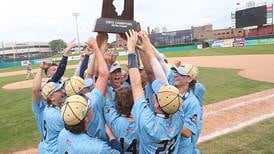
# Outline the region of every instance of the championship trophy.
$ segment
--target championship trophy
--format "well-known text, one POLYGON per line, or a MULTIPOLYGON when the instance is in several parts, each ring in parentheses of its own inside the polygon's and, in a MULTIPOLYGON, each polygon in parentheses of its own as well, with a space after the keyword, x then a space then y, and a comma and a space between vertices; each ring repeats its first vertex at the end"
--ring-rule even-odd
POLYGON ((103 4, 102 9, 101 18, 97 19, 94 31, 97 32, 116 33, 123 33, 127 32, 131 29, 133 29, 136 31, 140 31, 140 23, 134 21, 134 0, 124 0, 124 9, 121 15, 118 15, 118 14, 114 5, 113 6, 113 1, 116 1, 114 0, 103 0, 103 4))

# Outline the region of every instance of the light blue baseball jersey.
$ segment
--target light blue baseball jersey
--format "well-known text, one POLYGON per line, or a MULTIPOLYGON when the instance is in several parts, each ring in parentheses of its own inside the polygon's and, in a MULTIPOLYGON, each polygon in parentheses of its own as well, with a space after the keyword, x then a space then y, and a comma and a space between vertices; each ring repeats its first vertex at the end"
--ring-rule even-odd
MULTIPOLYGON (((107 86, 107 90, 109 103, 110 103, 114 104, 112 105, 115 106, 115 97, 116 91, 113 87, 112 88, 108 82, 107 86)), ((121 88, 131 88, 131 87, 127 82, 123 82, 121 85, 121 88)))
POLYGON ((43 114, 44 124, 43 122, 44 128, 44 135, 43 148, 45 149, 45 153, 58 153, 57 150, 57 142, 58 136, 60 132, 64 127, 64 123, 61 117, 61 112, 59 108, 58 107, 54 107, 46 106, 46 107, 43 114))
POLYGON ((184 116, 184 127, 191 131, 192 132, 192 136, 190 137, 185 137, 182 135, 179 146, 179 151, 187 154, 191 154, 194 150, 194 146, 197 144, 192 141, 196 134, 197 136, 198 127, 197 127, 199 120, 200 122, 201 114, 201 107, 200 107, 198 99, 195 97, 192 91, 188 91, 190 92, 187 94, 186 93, 186 98, 184 101, 183 106, 179 109, 182 110, 183 110, 184 116))
POLYGON ((105 122, 105 121, 103 117, 103 111, 105 104, 105 98, 103 94, 99 89, 95 87, 91 92, 86 94, 89 100, 89 106, 93 111, 92 118, 88 125, 87 131, 89 136, 96 138, 98 138, 104 141, 108 141, 108 139, 105 132, 105 126, 104 128, 105 122))
POLYGON ((205 87, 199 82, 198 81, 195 85, 194 91, 193 92, 197 99, 198 99, 200 106, 200 110, 201 116, 199 120, 197 120, 197 134, 193 135, 192 138, 192 142, 195 143, 194 148, 193 154, 194 152, 194 154, 199 153, 200 153, 198 147, 197 149, 197 145, 196 145, 200 135, 203 122, 203 99, 205 91, 205 87))
POLYGON ((114 103, 115 98, 115 94, 116 92, 114 88, 112 88, 108 83, 107 86, 107 90, 109 103, 110 103, 114 104, 112 105, 115 106, 115 101, 114 103))
POLYGON ((131 88, 131 86, 128 82, 124 81, 121 85, 122 88, 131 88))
POLYGON ((147 103, 151 109, 153 112, 154 110, 154 105, 152 101, 153 93, 152 86, 151 88, 151 83, 149 80, 146 85, 144 90, 145 94, 145 96, 147 103))
POLYGON ((169 68, 167 75, 168 82, 170 85, 174 85, 174 72, 170 69, 169 68))
POLYGON ((98 154, 109 154, 116 153, 118 154, 119 152, 113 149, 105 142, 99 139, 89 137, 88 135, 84 133, 78 134, 74 134, 65 129, 63 129, 60 133, 60 134, 58 138, 58 153, 63 154, 98 154))
MULTIPOLYGON (((184 123, 185 127, 192 131, 193 135, 191 137, 187 138, 183 136, 182 136, 180 144, 180 151, 182 151, 185 153, 192 153, 198 150, 196 146, 197 140, 198 140, 201 129, 202 123, 202 118, 203 114, 202 103, 205 89, 203 85, 199 83, 197 84, 196 82, 194 91, 191 90, 187 98, 184 102, 183 107, 182 109, 185 115, 185 119, 184 123), (188 119, 192 119, 195 123, 190 120, 188 119)), ((170 69, 167 76, 169 84, 174 85, 174 72, 170 69)))
POLYGON ((193 92, 196 97, 197 98, 199 102, 201 107, 203 106, 203 99, 205 92, 205 88, 203 84, 199 82, 198 81, 195 85, 194 91, 193 92))
POLYGON ((124 152, 127 152, 138 153, 138 142, 137 127, 134 118, 128 118, 119 114, 113 106, 105 106, 104 112, 105 118, 106 121, 111 130, 114 135, 120 142, 124 152))
POLYGON ((138 127, 139 143, 139 153, 145 153, 149 154, 154 153, 166 153, 170 152, 175 153, 179 153, 178 148, 180 139, 180 135, 183 124, 184 117, 182 112, 178 111, 169 118, 161 117, 164 115, 157 115, 153 112, 151 110, 148 106, 144 97, 141 97, 135 101, 132 111, 132 115, 135 119, 138 127))
POLYGON ((32 101, 32 111, 33 111, 37 126, 37 127, 39 130, 40 135, 40 139, 43 140, 43 134, 44 136, 43 129, 44 131, 43 124, 43 113, 46 106, 46 104, 45 100, 41 97, 39 103, 38 103, 33 100, 32 101))
POLYGON ((39 153, 43 153, 44 150, 43 145, 44 132, 43 117, 43 113, 46 106, 46 104, 45 100, 41 97, 39 101, 39 103, 36 103, 33 99, 32 102, 32 108, 36 122, 38 130, 39 130, 40 136, 40 142, 38 146, 38 151, 39 153))

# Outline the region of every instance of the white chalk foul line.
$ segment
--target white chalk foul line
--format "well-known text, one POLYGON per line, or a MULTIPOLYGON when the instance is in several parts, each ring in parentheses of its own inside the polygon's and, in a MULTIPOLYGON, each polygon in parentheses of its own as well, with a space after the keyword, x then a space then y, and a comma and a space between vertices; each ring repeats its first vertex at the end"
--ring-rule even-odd
POLYGON ((246 105, 251 104, 256 102, 261 101, 267 100, 273 97, 274 97, 274 94, 270 94, 272 95, 269 95, 262 97, 246 101, 238 102, 237 104, 226 107, 219 110, 206 112, 205 111, 204 116, 207 116, 212 114, 216 114, 220 112, 227 111, 225 110, 230 110, 236 108, 246 105))
POLYGON ((265 114, 259 117, 246 121, 242 122, 237 125, 235 125, 231 127, 220 130, 218 130, 210 134, 203 136, 200 137, 198 141, 198 143, 204 142, 215 138, 219 136, 225 135, 225 134, 239 130, 244 127, 249 126, 258 122, 274 117, 274 111, 273 113, 267 114, 265 114))

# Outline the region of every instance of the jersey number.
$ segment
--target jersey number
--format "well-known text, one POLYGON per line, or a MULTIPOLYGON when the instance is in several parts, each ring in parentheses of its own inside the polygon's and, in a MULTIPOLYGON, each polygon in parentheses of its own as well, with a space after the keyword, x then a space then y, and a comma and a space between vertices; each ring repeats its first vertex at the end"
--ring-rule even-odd
POLYGON ((137 154, 137 147, 136 149, 137 143, 137 139, 133 139, 131 143, 127 149, 126 150, 126 151, 125 150, 124 142, 124 138, 120 138, 120 142, 123 150, 124 151, 126 152, 132 152, 133 154, 137 154))
POLYGON ((46 122, 44 119, 44 133, 43 140, 46 140, 47 133, 47 129, 46 122))
POLYGON ((158 142, 158 147, 155 153, 157 154, 164 153, 172 153, 174 150, 175 149, 174 144, 176 141, 177 137, 176 135, 173 139, 169 140, 164 140, 159 143, 158 142))

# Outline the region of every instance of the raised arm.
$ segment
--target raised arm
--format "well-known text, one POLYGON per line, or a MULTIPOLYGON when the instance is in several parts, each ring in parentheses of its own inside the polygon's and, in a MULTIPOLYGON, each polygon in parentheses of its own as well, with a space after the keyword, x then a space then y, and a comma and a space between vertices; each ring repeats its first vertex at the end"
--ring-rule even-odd
MULTIPOLYGON (((92 54, 90 60, 89 59, 89 63, 86 73, 87 73, 86 78, 94 78, 92 77, 97 76, 98 72, 98 66, 95 54, 92 54)), ((98 33, 98 35, 96 37, 97 44, 99 49, 104 56, 104 54, 107 48, 107 43, 108 37, 107 33, 98 33)))
POLYGON ((165 62, 163 57, 159 55, 161 54, 159 52, 153 45, 152 47, 154 51, 154 53, 161 66, 165 73, 167 75, 169 71, 169 69, 166 63, 165 62))
POLYGON ((102 93, 105 93, 106 89, 106 86, 108 78, 109 75, 107 66, 102 54, 99 48, 98 47, 96 40, 93 38, 89 38, 87 42, 87 44, 90 48, 94 50, 96 57, 96 59, 99 65, 98 66, 98 78, 95 85, 102 93))
POLYGON ((75 76, 80 76, 80 68, 82 64, 82 62, 84 58, 84 54, 82 51, 79 56, 80 58, 79 62, 75 70, 74 75, 75 76))
POLYGON ((75 42, 74 44, 75 38, 74 40, 68 43, 66 48, 64 49, 64 53, 62 58, 57 68, 57 71, 56 72, 51 79, 52 82, 58 82, 64 74, 67 64, 68 57, 70 50, 76 46, 75 42))
POLYGON ((150 64, 152 68, 156 79, 158 79, 162 81, 167 84, 168 84, 167 78, 165 73, 162 68, 159 62, 155 56, 154 51, 150 42, 149 38, 146 33, 141 33, 140 32, 139 37, 143 45, 148 46, 142 51, 145 52, 148 57, 149 60, 150 58, 150 64))
POLYGON ((41 95, 40 92, 42 81, 42 75, 45 70, 48 66, 46 62, 45 61, 41 63, 40 66, 40 67, 32 83, 32 98, 34 102, 35 100, 35 103, 39 104, 41 95))
MULTIPOLYGON (((145 71, 148 76, 149 80, 151 81, 155 80, 155 78, 152 67, 150 63, 150 60, 145 51, 151 50, 151 46, 152 46, 150 42, 146 42, 142 40, 141 39, 139 39, 137 43, 137 46, 140 51, 140 55, 142 62, 144 66, 145 71)), ((143 35, 144 31, 141 31, 138 33, 139 37, 139 38, 142 38, 139 36, 143 35)))
POLYGON ((80 73, 79 76, 84 79, 84 75, 85 71, 88 67, 89 59, 91 54, 93 54, 93 50, 87 47, 86 50, 83 61, 82 62, 80 69, 80 73))
POLYGON ((128 57, 128 65, 130 80, 132 88, 132 90, 134 101, 135 101, 139 98, 143 96, 144 96, 144 92, 142 88, 141 81, 141 77, 138 68, 136 56, 136 44, 138 39, 138 35, 136 31, 131 30, 127 33, 126 34, 127 39, 128 57))

